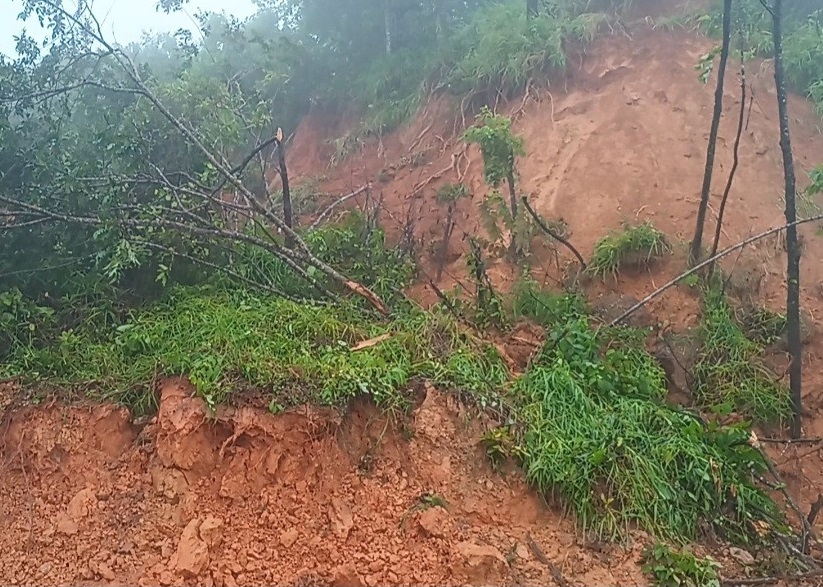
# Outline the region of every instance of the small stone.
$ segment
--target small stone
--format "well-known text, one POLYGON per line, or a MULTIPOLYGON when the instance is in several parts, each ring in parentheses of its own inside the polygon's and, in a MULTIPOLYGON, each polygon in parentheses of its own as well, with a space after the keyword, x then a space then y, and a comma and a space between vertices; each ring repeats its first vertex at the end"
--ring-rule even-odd
POLYGON ((174 575, 167 569, 160 574, 159 579, 160 584, 164 587, 170 586, 174 581, 174 575))
POLYGON ((363 583, 358 574, 354 566, 350 564, 345 564, 334 569, 332 581, 331 580, 332 587, 363 587, 363 583))
POLYGON ((199 528, 199 534, 201 539, 207 544, 210 549, 220 545, 222 539, 222 535, 219 531, 223 524, 222 520, 214 517, 209 516, 203 521, 199 528))
POLYGON ((421 513, 418 519, 418 524, 422 534, 436 538, 445 538, 448 534, 450 522, 448 512, 441 507, 434 507, 426 510, 421 513))
POLYGON ((38 568, 38 572, 42 575, 46 575, 51 571, 52 567, 52 563, 51 562, 47 562, 43 564, 38 568))
POLYGON ((70 501, 67 508, 67 513, 73 520, 78 521, 87 516, 96 507, 97 499, 93 490, 88 487, 78 492, 70 501))
POLYGON ((280 538, 281 543, 285 548, 289 548, 294 545, 298 538, 299 534, 296 528, 292 528, 281 533, 280 538))
POLYGON ((184 574, 193 577, 197 577, 208 567, 209 561, 209 553, 207 544, 198 537, 199 520, 193 519, 184 529, 179 542, 174 558, 176 558, 176 568, 184 574))
POLYGON ((69 517, 68 513, 62 512, 58 514, 56 522, 56 532, 69 536, 77 533, 79 528, 77 523, 69 517))
POLYGON ((742 564, 747 566, 751 566, 755 564, 755 559, 753 555, 747 551, 743 549, 736 547, 729 547, 729 555, 733 558, 738 562, 742 564))
POLYGON ((103 563, 98 565, 97 571, 102 578, 108 581, 115 581, 115 574, 111 568, 107 565, 103 563))

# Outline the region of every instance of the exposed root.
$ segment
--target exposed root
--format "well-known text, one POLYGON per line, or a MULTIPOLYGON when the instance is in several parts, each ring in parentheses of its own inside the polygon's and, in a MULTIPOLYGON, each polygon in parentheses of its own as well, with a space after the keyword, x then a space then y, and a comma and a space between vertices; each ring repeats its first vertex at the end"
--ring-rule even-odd
POLYGON ((432 120, 416 137, 408 148, 407 152, 410 153, 417 147, 424 137, 431 129, 433 127, 434 121, 432 120))

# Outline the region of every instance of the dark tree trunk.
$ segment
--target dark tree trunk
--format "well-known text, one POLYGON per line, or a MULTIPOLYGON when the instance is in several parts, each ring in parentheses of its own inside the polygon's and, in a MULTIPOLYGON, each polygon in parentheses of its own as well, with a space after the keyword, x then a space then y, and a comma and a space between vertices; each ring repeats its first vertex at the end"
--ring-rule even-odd
POLYGON ((512 220, 511 234, 510 253, 513 260, 516 256, 516 240, 517 218, 518 207, 517 203, 515 179, 513 170, 508 172, 507 181, 510 198, 510 204, 512 220))
MULTIPOLYGON (((289 228, 293 228, 293 214, 288 173, 285 159, 284 146, 282 140, 278 140, 276 146, 278 161, 278 171, 281 178, 283 198, 283 210, 284 222, 289 228)), ((288 234, 286 237, 286 246, 292 248, 294 244, 292 240, 288 234)))
POLYGON ((786 230, 787 270, 787 309, 788 350, 791 356, 791 362, 789 370, 791 395, 793 407, 792 437, 797 438, 801 435, 802 389, 802 351, 799 296, 800 285, 800 251, 796 225, 790 223, 796 222, 796 182, 790 134, 786 86, 783 61, 782 16, 782 0, 774 0, 772 8, 774 52, 774 69, 778 106, 780 130, 780 145, 782 153, 785 183, 785 215, 788 226, 786 230))
POLYGON ((695 232, 690 251, 690 263, 693 264, 699 261, 702 244, 704 226, 709 200, 717 138, 722 111, 723 90, 726 67, 728 58, 731 32, 731 14, 732 0, 724 0, 723 27, 723 37, 715 96, 714 109, 712 120, 702 187, 695 232))
POLYGON ((527 19, 529 20, 538 16, 539 12, 539 5, 538 0, 527 0, 527 19))
POLYGON ((385 44, 386 54, 389 55, 392 53, 393 42, 392 35, 392 22, 393 18, 392 11, 392 0, 384 0, 384 13, 385 35, 385 44))
MULTIPOLYGON (((741 99, 737 131, 733 148, 733 164, 729 174, 728 180, 723 193, 719 209, 715 233, 710 257, 714 257, 717 254, 724 216, 728 199, 733 182, 739 163, 739 150, 745 118, 746 102, 747 97, 745 71, 744 57, 741 50, 741 99)), ((713 262, 709 267, 709 274, 713 274, 715 266, 713 262)))

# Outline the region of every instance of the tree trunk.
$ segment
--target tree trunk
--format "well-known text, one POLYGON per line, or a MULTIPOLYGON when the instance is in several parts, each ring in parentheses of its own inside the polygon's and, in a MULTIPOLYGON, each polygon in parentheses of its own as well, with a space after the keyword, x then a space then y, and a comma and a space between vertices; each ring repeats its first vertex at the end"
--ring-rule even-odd
POLYGON ((517 218, 518 207, 517 204, 516 190, 514 172, 510 170, 507 176, 507 182, 509 191, 510 199, 511 214, 512 218, 510 252, 512 260, 516 258, 516 240, 517 218))
MULTIPOLYGON (((283 212, 284 222, 290 229, 294 229, 293 222, 293 213, 288 174, 285 158, 283 141, 279 140, 276 144, 276 148, 278 156, 278 169, 282 184, 283 204, 283 212)), ((285 245, 289 248, 293 248, 294 244, 293 240, 287 233, 285 245)))
POLYGON ((800 324, 799 284, 800 278, 800 250, 795 222, 796 218, 796 182, 790 134, 786 86, 783 61, 782 16, 782 0, 774 0, 772 8, 774 52, 774 69, 778 106, 780 130, 780 145, 782 153, 785 183, 785 215, 788 226, 786 230, 787 270, 787 309, 788 350, 791 356, 791 362, 789 370, 791 395, 793 404, 792 437, 797 438, 801 436, 802 386, 802 348, 800 324))
POLYGON ((702 187, 696 226, 690 252, 690 265, 699 261, 706 214, 710 197, 710 192, 717 138, 722 110, 723 89, 726 67, 728 58, 731 32, 731 14, 732 0, 724 0, 723 25, 723 37, 715 96, 713 116, 712 120, 702 187))
POLYGON ((527 20, 531 20, 533 18, 537 17, 539 13, 539 7, 538 0, 527 0, 527 20))
POLYGON ((385 33, 385 44, 386 54, 389 55, 392 53, 392 11, 391 6, 392 0, 384 0, 384 11, 385 33))
POLYGON ((434 13, 435 21, 435 31, 437 40, 441 42, 446 39, 446 23, 444 5, 444 0, 435 0, 435 15, 434 13))

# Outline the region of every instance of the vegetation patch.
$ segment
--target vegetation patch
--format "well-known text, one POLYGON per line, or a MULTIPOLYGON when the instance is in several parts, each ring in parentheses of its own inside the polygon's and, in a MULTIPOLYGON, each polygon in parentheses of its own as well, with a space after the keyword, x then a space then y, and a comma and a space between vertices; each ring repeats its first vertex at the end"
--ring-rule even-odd
MULTIPOLYGON (((728 413, 734 411, 761 422, 777 423, 787 419, 791 412, 789 391, 762 362, 763 346, 745 335, 743 328, 735 321, 733 311, 720 292, 710 288, 706 293, 704 301, 704 314, 699 330, 702 346, 698 360, 694 367, 694 391, 701 406, 719 413, 728 413)), ((776 325, 776 319, 759 314, 752 316, 750 327, 758 329, 756 336, 766 336, 776 325)))
POLYGON ((646 549, 643 554, 643 570, 652 580, 654 585, 658 587, 720 587, 721 583, 717 572, 720 567, 719 563, 710 558, 699 558, 687 549, 677 550, 673 549, 664 544, 658 543, 646 549))
POLYGON ((672 250, 663 233, 655 228, 649 221, 636 226, 628 225, 620 231, 613 231, 608 235, 597 242, 588 269, 591 274, 604 278, 608 275, 616 276, 623 268, 646 267, 654 260, 672 250))

